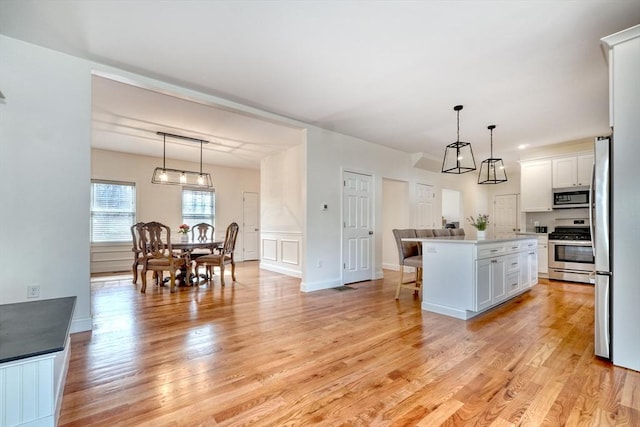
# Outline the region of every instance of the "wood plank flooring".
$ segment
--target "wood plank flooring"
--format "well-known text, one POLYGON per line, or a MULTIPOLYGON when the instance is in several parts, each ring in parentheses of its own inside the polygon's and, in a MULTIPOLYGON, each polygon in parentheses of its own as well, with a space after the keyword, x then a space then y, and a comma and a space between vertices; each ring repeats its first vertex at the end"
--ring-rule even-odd
POLYGON ((398 302, 394 297, 398 273, 385 270, 385 279, 354 284, 342 291, 326 290, 306 294, 299 291, 299 280, 258 269, 256 261, 238 264, 236 284, 221 288, 216 277, 213 287, 181 288, 173 295, 168 288, 149 287, 143 295, 127 276, 95 278, 92 285, 93 331, 72 335, 71 356, 59 426, 165 426, 310 426, 434 426, 438 425, 535 426, 596 426, 617 425, 640 426, 640 373, 613 366, 593 356, 593 286, 543 281, 527 293, 475 319, 464 321, 422 311, 411 291, 403 291, 398 302))

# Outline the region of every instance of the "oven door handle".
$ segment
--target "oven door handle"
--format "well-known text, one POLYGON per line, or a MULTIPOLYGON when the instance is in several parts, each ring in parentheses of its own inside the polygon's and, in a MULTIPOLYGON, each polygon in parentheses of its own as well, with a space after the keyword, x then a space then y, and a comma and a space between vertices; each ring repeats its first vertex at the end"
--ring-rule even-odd
POLYGON ((557 245, 572 246, 580 246, 591 247, 593 242, 589 241, 579 241, 557 240, 551 240, 550 239, 549 244, 557 245))

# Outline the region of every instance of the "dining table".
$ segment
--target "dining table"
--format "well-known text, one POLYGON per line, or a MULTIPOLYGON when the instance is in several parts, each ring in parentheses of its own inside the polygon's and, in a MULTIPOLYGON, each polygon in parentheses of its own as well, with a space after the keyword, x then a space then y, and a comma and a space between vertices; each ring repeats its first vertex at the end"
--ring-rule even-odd
MULTIPOLYGON (((218 248, 223 245, 223 241, 210 240, 206 239, 201 240, 197 238, 193 239, 189 236, 183 236, 179 235, 175 237, 172 235, 171 244, 172 250, 180 250, 183 255, 187 255, 190 261, 192 252, 196 249, 208 249, 212 253, 218 248)), ((197 282, 198 275, 194 273, 189 275, 189 280, 181 273, 176 276, 182 286, 187 286, 193 284, 194 280, 197 282)), ((166 282, 169 278, 165 278, 166 282)))

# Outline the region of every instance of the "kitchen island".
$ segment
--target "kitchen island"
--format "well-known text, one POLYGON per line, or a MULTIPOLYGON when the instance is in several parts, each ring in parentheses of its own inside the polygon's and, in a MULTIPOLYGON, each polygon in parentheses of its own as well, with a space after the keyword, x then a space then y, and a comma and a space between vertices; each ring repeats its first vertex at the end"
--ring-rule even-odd
POLYGON ((479 240, 464 236, 457 237, 427 238, 407 238, 402 241, 419 242, 422 246, 423 266, 422 309, 466 320, 492 308, 528 290, 538 282, 537 249, 537 238, 523 236, 507 239, 493 239, 479 240))
POLYGON ((69 332, 76 300, 76 296, 0 305, 0 426, 15 426, 19 425, 38 426, 55 426, 61 405, 66 373, 69 364, 70 346, 69 332))

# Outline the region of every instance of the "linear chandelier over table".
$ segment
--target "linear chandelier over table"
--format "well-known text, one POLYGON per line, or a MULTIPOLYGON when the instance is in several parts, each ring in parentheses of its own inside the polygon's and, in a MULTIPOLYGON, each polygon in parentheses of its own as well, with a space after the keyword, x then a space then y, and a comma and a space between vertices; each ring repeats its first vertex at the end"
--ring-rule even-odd
POLYGON ((209 143, 209 141, 175 134, 157 131, 157 135, 163 135, 163 166, 155 168, 152 179, 152 183, 156 184, 189 186, 194 187, 209 188, 213 188, 211 174, 202 172, 202 157, 203 159, 202 148, 203 144, 209 143), (166 137, 176 138, 200 144, 200 171, 198 172, 167 168, 166 165, 166 137))

